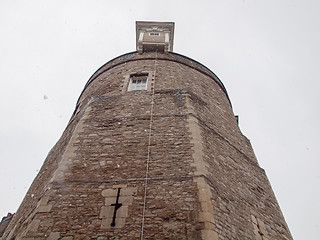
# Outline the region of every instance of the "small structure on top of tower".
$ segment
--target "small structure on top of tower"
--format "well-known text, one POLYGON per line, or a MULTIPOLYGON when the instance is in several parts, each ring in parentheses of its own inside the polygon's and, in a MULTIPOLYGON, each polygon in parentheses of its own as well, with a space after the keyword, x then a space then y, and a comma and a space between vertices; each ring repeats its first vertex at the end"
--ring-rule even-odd
POLYGON ((136 48, 139 53, 148 52, 164 52, 173 51, 174 24, 174 22, 152 22, 136 21, 136 48))

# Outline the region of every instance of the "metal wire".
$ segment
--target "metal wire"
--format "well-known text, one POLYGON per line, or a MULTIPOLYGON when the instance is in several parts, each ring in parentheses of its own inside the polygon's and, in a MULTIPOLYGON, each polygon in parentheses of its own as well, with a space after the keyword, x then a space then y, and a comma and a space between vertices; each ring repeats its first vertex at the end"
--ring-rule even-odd
POLYGON ((148 146, 147 153, 146 172, 145 179, 144 184, 145 182, 144 196, 144 200, 142 217, 141 234, 141 240, 145 239, 144 238, 144 229, 145 215, 146 207, 147 189, 148 181, 149 167, 150 155, 151 143, 152 131, 153 117, 154 103, 155 83, 156 74, 157 66, 157 51, 156 54, 154 65, 154 76, 152 90, 152 97, 151 101, 150 118, 149 131, 148 146))

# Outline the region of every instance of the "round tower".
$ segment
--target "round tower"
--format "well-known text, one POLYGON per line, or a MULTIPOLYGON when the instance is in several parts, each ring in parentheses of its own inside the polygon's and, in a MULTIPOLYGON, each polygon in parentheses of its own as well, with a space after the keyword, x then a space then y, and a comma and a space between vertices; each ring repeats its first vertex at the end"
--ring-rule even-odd
POLYGON ((137 22, 137 51, 120 56, 105 64, 92 75, 80 96, 75 110, 66 129, 57 143, 52 149, 4 235, 4 239, 48 239, 53 240, 100 239, 186 239, 190 240, 243 239, 292 239, 264 170, 259 166, 249 140, 241 133, 225 88, 216 75, 203 65, 189 58, 172 52, 174 23, 137 22))

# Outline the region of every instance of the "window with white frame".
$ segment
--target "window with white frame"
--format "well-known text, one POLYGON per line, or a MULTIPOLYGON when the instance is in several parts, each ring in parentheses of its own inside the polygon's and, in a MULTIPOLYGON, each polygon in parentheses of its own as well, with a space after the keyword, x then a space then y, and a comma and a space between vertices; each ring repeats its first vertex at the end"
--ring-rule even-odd
POLYGON ((160 33, 156 32, 151 32, 150 31, 149 36, 160 36, 160 33))
POLYGON ((147 82, 148 74, 135 74, 130 76, 130 80, 128 88, 129 92, 130 91, 147 90, 147 82))

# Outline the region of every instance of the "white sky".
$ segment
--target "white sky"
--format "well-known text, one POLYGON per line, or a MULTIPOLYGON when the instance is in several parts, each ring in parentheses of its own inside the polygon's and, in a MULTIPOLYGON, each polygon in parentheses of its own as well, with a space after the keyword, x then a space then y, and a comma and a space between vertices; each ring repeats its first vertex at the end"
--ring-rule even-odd
POLYGON ((0 217, 6 215, 8 211, 15 212, 50 149, 59 139, 73 111, 79 95, 90 76, 104 63, 122 54, 135 50, 135 20, 172 21, 176 22, 174 51, 192 58, 204 64, 217 74, 227 88, 235 114, 240 116, 240 126, 242 131, 251 141, 260 164, 266 171, 291 231, 296 240, 317 240, 320 234, 320 176, 319 149, 320 135, 318 105, 320 101, 319 90, 320 30, 319 0, 237 0, 157 1, 147 0, 141 1, 73 0, 1 0, 0 5, 0 153, 1 164, 0 173, 0 217))

